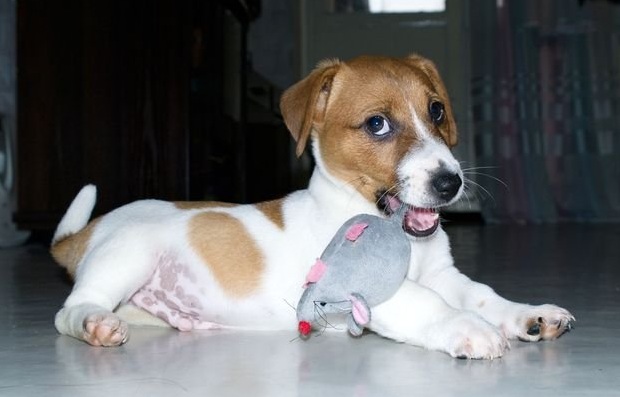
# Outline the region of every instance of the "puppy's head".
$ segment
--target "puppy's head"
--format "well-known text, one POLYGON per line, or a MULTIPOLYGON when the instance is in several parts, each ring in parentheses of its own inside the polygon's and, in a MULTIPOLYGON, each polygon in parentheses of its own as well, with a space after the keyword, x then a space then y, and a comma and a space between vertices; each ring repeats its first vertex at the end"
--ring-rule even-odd
POLYGON ((313 140, 313 150, 318 167, 337 182, 352 187, 368 200, 376 203, 381 209, 388 210, 402 204, 410 206, 405 219, 405 230, 413 236, 421 237, 433 234, 438 226, 437 208, 450 204, 458 199, 463 189, 463 178, 461 168, 449 150, 457 143, 457 132, 447 92, 433 63, 417 55, 412 55, 403 59, 376 57, 360 57, 345 63, 335 60, 324 61, 307 77, 286 91, 281 99, 281 108, 285 122, 297 142, 297 154, 301 155, 309 139, 313 140))

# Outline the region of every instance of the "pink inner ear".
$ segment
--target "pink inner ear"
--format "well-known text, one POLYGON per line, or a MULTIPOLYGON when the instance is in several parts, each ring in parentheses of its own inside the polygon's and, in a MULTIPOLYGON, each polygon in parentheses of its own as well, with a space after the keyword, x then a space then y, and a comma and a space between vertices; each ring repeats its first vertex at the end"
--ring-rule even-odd
POLYGON ((366 223, 357 223, 350 226, 345 235, 345 238, 350 241, 356 241, 368 226, 368 224, 366 223))
POLYGON ((327 268, 327 266, 321 259, 317 259, 315 263, 311 268, 306 277, 306 283, 304 284, 304 288, 308 286, 308 284, 318 282, 324 274, 327 268))

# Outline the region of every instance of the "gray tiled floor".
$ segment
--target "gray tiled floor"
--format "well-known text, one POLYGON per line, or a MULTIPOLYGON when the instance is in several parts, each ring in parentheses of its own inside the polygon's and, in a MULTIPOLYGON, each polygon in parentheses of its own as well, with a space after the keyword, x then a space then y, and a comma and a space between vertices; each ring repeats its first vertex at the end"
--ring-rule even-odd
POLYGON ((477 280, 488 283, 507 297, 532 303, 556 303, 571 310, 577 318, 576 330, 557 341, 532 344, 512 342, 512 350, 501 359, 492 361, 466 361, 452 359, 446 355, 399 344, 369 334, 357 340, 342 335, 326 334, 305 342, 293 341, 295 331, 275 333, 207 332, 181 333, 165 329, 133 328, 129 344, 119 348, 93 348, 70 338, 57 335, 52 324, 53 316, 70 288, 47 254, 45 247, 32 245, 0 252, 0 396, 214 396, 402 396, 406 395, 435 396, 543 396, 547 395, 596 396, 620 395, 620 226, 582 226, 551 227, 450 226, 455 255, 462 270, 477 280))

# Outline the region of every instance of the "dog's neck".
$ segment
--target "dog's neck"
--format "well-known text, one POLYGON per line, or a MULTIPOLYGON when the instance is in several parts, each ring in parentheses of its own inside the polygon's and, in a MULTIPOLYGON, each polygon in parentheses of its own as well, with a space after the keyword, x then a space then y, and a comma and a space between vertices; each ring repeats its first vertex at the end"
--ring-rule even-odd
POLYGON ((322 212, 330 214, 329 218, 343 222, 355 215, 362 213, 380 215, 379 211, 374 203, 368 201, 356 188, 354 183, 341 180, 332 174, 322 161, 317 145, 313 144, 313 151, 316 165, 309 183, 308 190, 310 194, 322 212))

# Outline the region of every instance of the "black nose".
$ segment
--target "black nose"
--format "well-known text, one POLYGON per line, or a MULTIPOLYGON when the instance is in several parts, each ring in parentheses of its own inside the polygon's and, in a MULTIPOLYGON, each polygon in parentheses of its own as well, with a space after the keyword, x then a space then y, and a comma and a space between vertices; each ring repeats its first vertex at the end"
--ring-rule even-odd
POLYGON ((441 172, 433 177, 432 182, 432 186, 440 198, 447 201, 451 200, 458 192, 462 184, 461 178, 458 174, 454 174, 446 172, 441 172))

